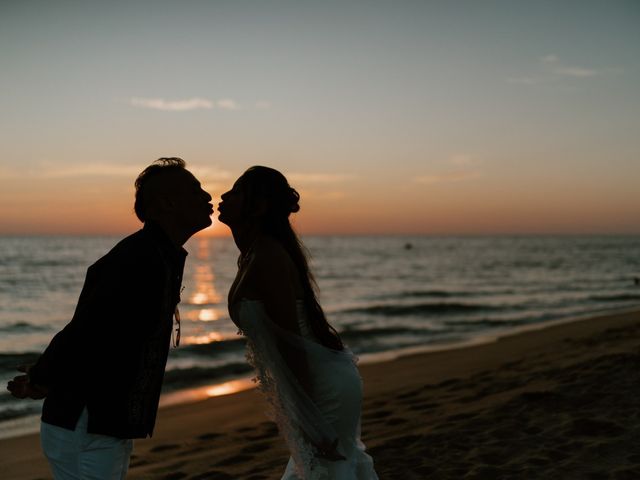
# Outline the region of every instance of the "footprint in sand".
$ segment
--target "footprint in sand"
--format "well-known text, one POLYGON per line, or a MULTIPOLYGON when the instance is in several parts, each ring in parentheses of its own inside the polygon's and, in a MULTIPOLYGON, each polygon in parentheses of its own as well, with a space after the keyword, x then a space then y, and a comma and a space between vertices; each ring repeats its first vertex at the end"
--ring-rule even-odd
POLYGON ((386 400, 374 400, 369 403, 368 407, 377 408, 378 408, 387 404, 389 402, 386 400))
POLYGON ((268 442, 263 442, 261 443, 251 444, 246 447, 243 448, 241 453, 251 454, 256 453, 262 452, 268 449, 270 446, 268 442))
POLYGON ((210 471, 206 472, 189 477, 189 480, 213 480, 211 479, 220 480, 238 480, 233 477, 223 472, 215 470, 210 471))
POLYGON ((154 453, 163 452, 163 451, 172 450, 176 449, 180 447, 178 444, 163 444, 165 445, 160 445, 152 448, 150 451, 154 453))
MULTIPOLYGON (((236 455, 222 460, 214 464, 217 466, 225 466, 242 463, 252 460, 254 456, 239 454, 241 455, 236 455)), ((219 478, 217 477, 208 477, 211 478, 219 478)))
POLYGON ((432 409, 438 406, 438 404, 437 403, 429 402, 420 402, 422 403, 413 404, 408 406, 409 409, 413 411, 418 411, 420 412, 432 409))
POLYGON ((178 472, 174 472, 161 477, 158 477, 164 480, 178 480, 185 479, 188 475, 189 474, 179 471, 178 472))
POLYGON ((599 437, 615 437, 625 432, 624 428, 613 422, 602 420, 586 418, 579 418, 572 422, 569 429, 568 434, 572 436, 599 437))
POLYGON ((201 435, 196 438, 199 440, 211 440, 219 437, 223 435, 222 434, 214 432, 210 432, 201 435))
MULTIPOLYGON (((254 433, 247 435, 242 435, 243 438, 251 441, 275 438, 278 434, 278 429, 276 425, 272 423, 265 423, 261 423, 257 428, 249 429, 254 433)), ((237 432, 241 432, 239 429, 237 432)))
POLYGON ((437 384, 436 387, 439 388, 445 389, 449 391, 452 391, 457 390, 464 387, 465 386, 464 382, 460 379, 454 379, 456 378, 452 379, 446 380, 437 384))
POLYGON ((477 414, 473 413, 461 413, 463 414, 458 414, 447 417, 447 420, 451 422, 455 422, 467 420, 473 418, 477 416, 477 414))
POLYGON ((406 448, 407 447, 413 444, 422 440, 423 440, 423 436, 421 435, 407 435, 394 440, 394 444, 398 447, 406 448))
POLYGON ((244 438, 251 441, 267 439, 275 438, 277 436, 277 432, 264 432, 266 433, 261 433, 253 435, 248 435, 244 436, 244 438))
POLYGON ((416 389, 396 396, 395 398, 401 400, 410 399, 420 394, 423 390, 421 389, 416 389))
POLYGON ((380 411, 376 411, 368 413, 364 415, 365 420, 377 420, 385 418, 389 416, 392 412, 388 410, 378 410, 380 411))
POLYGON ((399 417, 401 418, 392 418, 388 420, 385 424, 388 426, 394 426, 409 423, 409 420, 405 418, 399 417))

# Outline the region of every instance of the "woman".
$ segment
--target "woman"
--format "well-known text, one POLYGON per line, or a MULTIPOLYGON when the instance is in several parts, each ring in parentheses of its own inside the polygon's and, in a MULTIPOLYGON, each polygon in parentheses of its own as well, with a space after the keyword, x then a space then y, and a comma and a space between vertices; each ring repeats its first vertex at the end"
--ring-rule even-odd
POLYGON ((364 446, 360 440, 360 420, 362 397, 362 385, 353 354, 343 345, 337 332, 329 325, 315 295, 314 284, 303 246, 289 223, 289 215, 299 210, 299 195, 280 172, 267 167, 257 166, 249 168, 222 197, 219 207, 219 220, 229 226, 240 252, 237 275, 229 292, 229 308, 232 319, 247 338, 247 358, 256 370, 260 385, 272 408, 272 414, 290 449, 291 456, 282 479, 341 479, 366 480, 377 479, 372 460, 364 451, 364 446))

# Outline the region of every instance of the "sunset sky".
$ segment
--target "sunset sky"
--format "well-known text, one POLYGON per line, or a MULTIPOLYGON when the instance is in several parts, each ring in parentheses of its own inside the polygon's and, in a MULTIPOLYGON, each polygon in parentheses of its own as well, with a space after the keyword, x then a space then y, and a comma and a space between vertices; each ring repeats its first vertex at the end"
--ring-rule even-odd
MULTIPOLYGON (((259 163, 280 169, 302 194, 302 208, 294 222, 304 234, 640 233, 640 1, 626 1, 331 1, 38 1, 0 0, 0 234, 124 234, 139 227, 132 210, 134 178, 144 167, 160 156, 181 156, 218 202, 220 196, 247 167, 259 163)), ((227 229, 216 222, 209 234, 225 234, 227 229)))

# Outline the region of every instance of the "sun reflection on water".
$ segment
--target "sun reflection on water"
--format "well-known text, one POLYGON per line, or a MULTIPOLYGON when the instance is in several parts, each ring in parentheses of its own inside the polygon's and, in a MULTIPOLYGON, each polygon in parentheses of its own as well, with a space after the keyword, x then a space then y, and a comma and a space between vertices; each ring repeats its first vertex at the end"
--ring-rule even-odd
POLYGON ((200 264, 195 267, 194 279, 195 281, 195 290, 189 299, 189 303, 196 305, 209 305, 218 303, 221 299, 221 297, 215 288, 214 282, 215 278, 213 271, 210 265, 204 264, 200 264))
POLYGON ((241 379, 233 380, 216 385, 212 385, 163 394, 160 401, 160 406, 164 407, 177 404, 199 401, 209 398, 232 394, 257 387, 256 385, 250 378, 243 378, 241 379))
POLYGON ((211 327, 206 324, 210 322, 214 322, 224 318, 226 309, 220 304, 222 298, 215 286, 216 275, 210 259, 211 245, 211 239, 206 237, 198 239, 196 254, 196 261, 190 278, 188 299, 182 316, 191 322, 184 325, 183 339, 185 344, 204 344, 222 340, 224 335, 219 331, 212 331, 211 327))
POLYGON ((209 322, 216 321, 220 319, 222 315, 219 309, 207 308, 203 308, 190 311, 184 317, 195 322, 200 321, 205 322, 209 322))
POLYGON ((222 334, 218 332, 210 332, 206 334, 198 335, 185 336, 184 339, 185 344, 207 344, 212 342, 219 341, 223 340, 224 338, 222 334))
POLYGON ((196 256, 198 262, 195 267, 194 277, 195 287, 194 291, 189 298, 189 303, 193 305, 211 305, 219 303, 221 298, 215 287, 215 274, 209 262, 210 252, 210 239, 206 238, 201 238, 198 242, 198 248, 196 256))

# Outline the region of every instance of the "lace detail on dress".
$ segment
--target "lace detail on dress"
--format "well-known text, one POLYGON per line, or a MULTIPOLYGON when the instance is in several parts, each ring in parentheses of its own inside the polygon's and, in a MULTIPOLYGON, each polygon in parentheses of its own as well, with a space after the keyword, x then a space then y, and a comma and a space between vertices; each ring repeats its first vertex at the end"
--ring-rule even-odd
POLYGON ((243 334, 247 339, 246 359, 255 370, 258 387, 265 396, 270 408, 268 413, 271 419, 275 421, 289 448, 295 463, 296 473, 303 480, 330 480, 330 475, 322 461, 318 460, 318 450, 315 445, 331 445, 339 438, 332 426, 318 409, 287 365, 276 346, 276 341, 283 341, 295 348, 303 350, 310 363, 319 362, 354 361, 353 355, 348 351, 336 352, 312 341, 290 333, 280 328, 267 317, 260 302, 242 300, 239 305, 236 319, 243 334))
POLYGON ((312 448, 301 433, 299 428, 291 422, 286 413, 286 406, 287 402, 282 393, 278 391, 277 380, 267 366, 269 361, 264 357, 251 339, 247 337, 247 348, 245 356, 249 364, 255 369, 256 375, 253 380, 258 383, 258 388, 263 394, 267 400, 269 407, 267 414, 270 419, 276 423, 280 432, 288 446, 296 466, 296 473, 303 479, 323 480, 328 479, 328 475, 322 475, 317 470, 318 465, 312 448))

